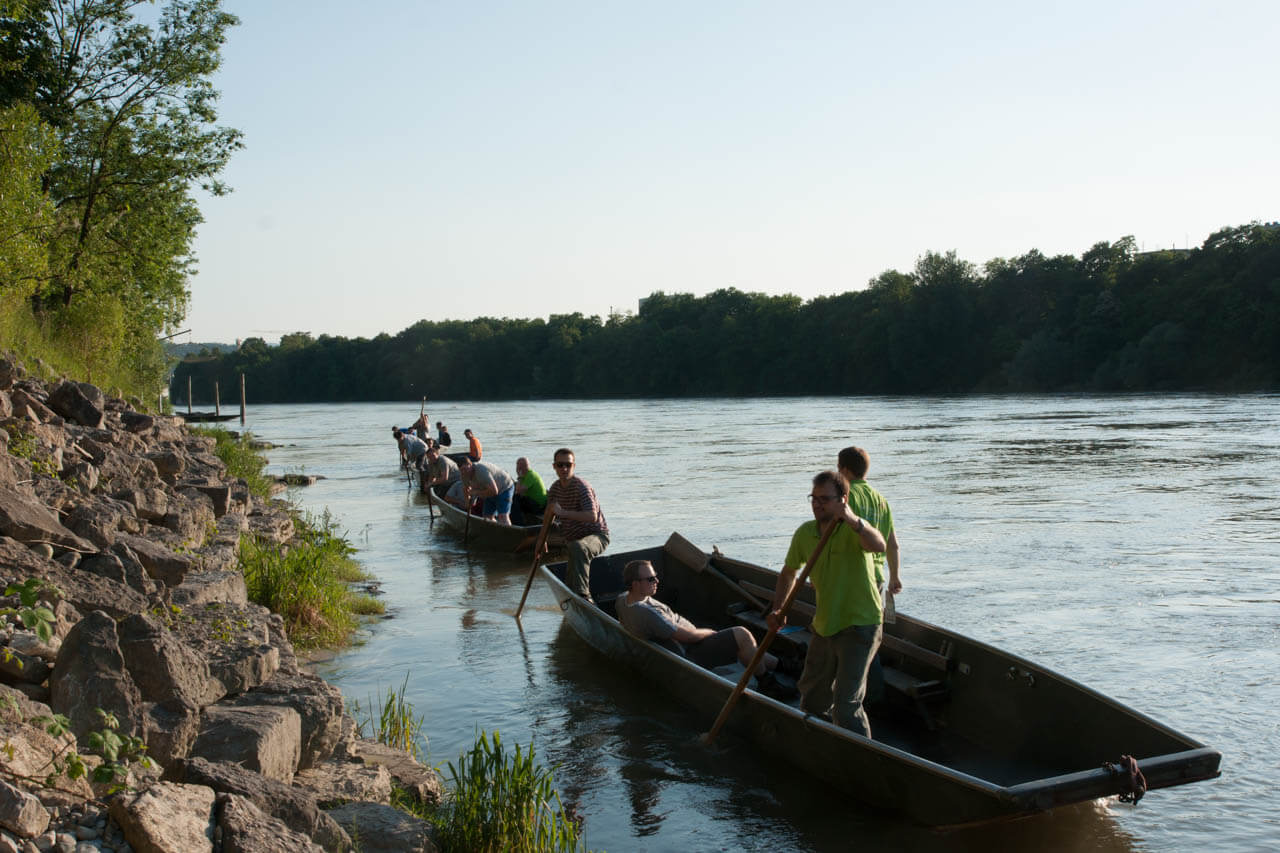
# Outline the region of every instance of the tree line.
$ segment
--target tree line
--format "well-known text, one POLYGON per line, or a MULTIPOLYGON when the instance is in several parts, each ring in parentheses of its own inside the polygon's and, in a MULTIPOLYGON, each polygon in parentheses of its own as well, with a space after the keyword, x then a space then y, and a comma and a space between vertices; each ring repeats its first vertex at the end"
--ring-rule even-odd
POLYGON ((246 373, 249 400, 264 402, 363 401, 419 398, 486 399, 1093 391, 1256 390, 1280 387, 1280 225, 1255 223, 1221 229, 1194 250, 1138 253, 1133 238, 1097 243, 1080 257, 1029 253, 976 266, 949 253, 924 254, 911 272, 885 271, 865 289, 811 300, 721 289, 704 296, 656 291, 633 313, 603 318, 576 313, 541 319, 422 320, 399 332, 370 339, 293 333, 274 346, 252 337, 233 352, 181 362, 170 386, 175 399, 185 399, 188 375, 198 398, 209 399, 215 379, 227 390, 246 373))
POLYGON ((217 93, 211 84, 226 34, 237 18, 221 10, 219 0, 170 0, 159 5, 138 0, 0 0, 0 305, 7 317, 22 311, 39 338, 60 343, 76 367, 107 373, 155 392, 168 370, 158 338, 186 315, 196 225, 202 222, 194 192, 223 193, 228 189, 216 178, 240 143, 240 132, 217 125, 217 93))

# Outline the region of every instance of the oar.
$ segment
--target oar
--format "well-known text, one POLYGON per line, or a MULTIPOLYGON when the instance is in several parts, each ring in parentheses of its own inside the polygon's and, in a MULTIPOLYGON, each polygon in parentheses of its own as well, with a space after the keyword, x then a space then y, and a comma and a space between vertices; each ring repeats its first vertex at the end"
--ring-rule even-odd
POLYGON ((547 509, 544 513, 543 522, 534 548, 531 569, 520 602, 514 617, 519 621, 522 610, 530 590, 547 539, 550 526, 554 519, 554 514, 547 509))
POLYGON ((680 562, 690 567, 697 573, 706 573, 732 588, 757 607, 763 610, 769 606, 735 580, 722 572, 711 564, 711 557, 677 532, 672 532, 663 548, 680 562))
MULTIPOLYGON (((710 732, 703 736, 704 745, 711 745, 726 722, 733 708, 745 690, 757 667, 778 632, 778 627, 771 626, 758 646, 755 654, 721 711, 710 732)), ((842 519, 838 518, 832 521, 823 532, 819 541, 811 556, 793 585, 778 611, 779 615, 776 623, 779 627, 789 611, 799 591, 804 584, 830 537, 838 526, 842 523, 842 519)))
POLYGON ((469 526, 471 515, 472 500, 469 488, 464 486, 463 493, 464 510, 465 514, 464 527, 464 538, 463 536, 464 545, 468 543, 469 533, 469 526))
MULTIPOLYGON (((422 491, 426 493, 428 501, 430 519, 433 525, 435 515, 434 510, 433 493, 433 488, 431 485, 427 485, 422 491)), ((420 483, 422 482, 420 474, 420 483)))

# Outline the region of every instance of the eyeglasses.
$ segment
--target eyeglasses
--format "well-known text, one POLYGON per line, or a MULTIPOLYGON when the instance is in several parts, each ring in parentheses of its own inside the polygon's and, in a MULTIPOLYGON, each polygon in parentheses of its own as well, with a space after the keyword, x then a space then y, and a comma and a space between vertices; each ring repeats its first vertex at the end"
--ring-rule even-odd
POLYGON ((655 574, 650 576, 638 577, 637 580, 648 583, 657 583, 658 578, 655 574))
POLYGON ((563 462, 557 461, 553 463, 553 467, 557 469, 566 468, 564 469, 572 468, 574 464, 573 462, 563 462))
POLYGON ((817 505, 824 506, 830 502, 839 500, 839 495, 818 495, 810 494, 808 497, 809 503, 817 505))

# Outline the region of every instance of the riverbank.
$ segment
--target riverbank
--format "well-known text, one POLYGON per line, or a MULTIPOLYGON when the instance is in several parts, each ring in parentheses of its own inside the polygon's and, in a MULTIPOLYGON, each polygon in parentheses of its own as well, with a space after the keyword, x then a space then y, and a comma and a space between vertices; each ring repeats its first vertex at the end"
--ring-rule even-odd
POLYGON ((214 455, 214 439, 188 432, 179 418, 144 414, 88 383, 41 381, 11 358, 0 358, 0 579, 9 591, 0 682, 0 722, 8 748, 0 752, 0 850, 50 849, 93 850, 349 850, 356 826, 361 850, 434 850, 432 825, 390 806, 394 787, 424 806, 437 805, 443 792, 438 776, 406 753, 359 737, 339 690, 302 669, 281 617, 250 601, 239 563, 242 539, 279 554, 300 534, 287 503, 259 498, 214 455))

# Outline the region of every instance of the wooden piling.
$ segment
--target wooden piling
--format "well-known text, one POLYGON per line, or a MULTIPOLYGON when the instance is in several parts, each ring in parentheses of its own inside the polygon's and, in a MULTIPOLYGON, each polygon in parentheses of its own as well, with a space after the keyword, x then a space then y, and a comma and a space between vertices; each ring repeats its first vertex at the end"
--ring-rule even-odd
POLYGON ((187 406, 188 414, 192 414, 192 378, 189 374, 187 385, 187 406))
POLYGON ((245 381, 245 377, 242 372, 239 377, 240 387, 240 422, 243 426, 245 422, 246 412, 245 381))
POLYGON ((214 385, 215 416, 216 417, 220 416, 220 397, 219 384, 217 380, 215 380, 214 385))

